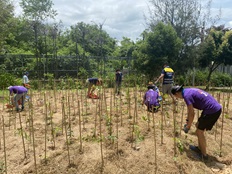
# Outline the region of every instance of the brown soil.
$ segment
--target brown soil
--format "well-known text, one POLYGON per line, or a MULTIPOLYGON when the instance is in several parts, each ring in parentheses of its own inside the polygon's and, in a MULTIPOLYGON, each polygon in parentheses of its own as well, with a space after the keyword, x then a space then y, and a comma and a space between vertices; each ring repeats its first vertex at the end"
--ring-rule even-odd
MULTIPOLYGON (((122 97, 118 96, 114 97, 112 89, 107 89, 101 99, 87 99, 84 91, 78 90, 53 91, 40 92, 30 90, 31 99, 25 106, 25 110, 19 113, 6 108, 5 104, 1 107, 0 148, 0 174, 7 170, 8 174, 38 173, 39 174, 75 174, 79 173, 84 174, 96 174, 100 173, 109 174, 210 174, 216 173, 219 174, 232 174, 232 138, 231 133, 232 119, 231 115, 232 109, 232 103, 230 100, 229 93, 216 93, 212 94, 219 100, 221 104, 225 103, 224 112, 212 130, 206 133, 207 141, 207 148, 209 156, 209 160, 205 162, 196 158, 194 153, 189 150, 189 144, 197 145, 197 139, 194 133, 196 127, 193 126, 187 135, 181 130, 183 126, 186 115, 186 107, 183 101, 178 100, 177 112, 173 112, 173 105, 168 101, 163 106, 163 118, 161 112, 162 108, 153 115, 146 111, 146 107, 141 105, 142 98, 144 91, 140 91, 136 93, 132 88, 129 96, 125 90, 122 97), (22 129, 20 125, 21 118, 22 129)), ((201 112, 196 110, 194 123, 201 112)))

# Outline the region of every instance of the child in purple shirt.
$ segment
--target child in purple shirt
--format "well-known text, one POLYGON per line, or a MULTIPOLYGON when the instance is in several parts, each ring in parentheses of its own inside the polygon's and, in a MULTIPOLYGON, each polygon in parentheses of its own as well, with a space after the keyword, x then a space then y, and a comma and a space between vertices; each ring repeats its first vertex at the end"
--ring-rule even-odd
POLYGON ((24 103, 26 94, 28 90, 26 90, 28 89, 22 86, 9 86, 8 88, 11 96, 13 96, 14 94, 13 101, 13 102, 16 108, 16 111, 19 111, 18 101, 22 98, 22 102, 21 106, 22 104, 21 110, 25 109, 24 108, 24 103))
POLYGON ((147 110, 151 112, 155 111, 156 112, 160 106, 159 102, 158 98, 159 100, 159 95, 157 91, 155 91, 155 87, 154 85, 150 85, 147 87, 148 89, 144 95, 142 104, 145 104, 147 106, 147 110))
POLYGON ((197 110, 202 110, 201 116, 200 116, 196 125, 197 131, 196 129, 196 134, 198 138, 198 147, 196 146, 190 145, 190 149, 193 150, 199 154, 202 159, 207 160, 208 158, 206 151, 206 141, 204 133, 205 130, 211 130, 221 114, 221 105, 208 93, 200 89, 196 88, 188 88, 184 89, 182 84, 182 86, 173 86, 171 91, 173 95, 177 98, 185 99, 184 100, 188 109, 188 113, 187 122, 184 127, 185 134, 186 133, 187 133, 189 129, 190 129, 194 119, 194 108, 199 109, 197 110))

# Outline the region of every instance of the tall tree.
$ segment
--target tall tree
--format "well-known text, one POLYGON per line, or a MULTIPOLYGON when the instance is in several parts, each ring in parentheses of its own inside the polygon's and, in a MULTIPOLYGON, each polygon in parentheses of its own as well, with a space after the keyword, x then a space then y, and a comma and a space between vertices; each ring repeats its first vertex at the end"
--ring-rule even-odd
POLYGON ((153 27, 151 32, 147 33, 143 42, 137 43, 139 44, 138 48, 135 48, 135 50, 133 54, 137 59, 135 63, 135 67, 141 71, 143 73, 148 75, 152 78, 154 78, 154 75, 161 69, 164 62, 169 62, 171 66, 172 65, 176 63, 179 52, 182 45, 181 39, 177 36, 176 32, 170 24, 166 25, 161 22, 154 27, 153 27))
POLYGON ((157 24, 157 22, 161 21, 167 24, 170 23, 175 30, 179 38, 181 38, 183 43, 182 48, 178 57, 177 58, 178 63, 177 64, 177 68, 183 71, 183 66, 187 69, 194 67, 195 62, 197 55, 192 53, 196 52, 195 51, 195 46, 199 44, 204 38, 204 34, 205 26, 208 25, 214 24, 220 16, 220 14, 216 17, 212 19, 211 16, 211 9, 210 11, 211 4, 211 0, 207 0, 204 6, 200 0, 150 0, 151 5, 150 8, 150 17, 148 22, 151 27, 157 24))
POLYGON ((10 1, 8 0, 0 0, 0 53, 4 53, 8 51, 4 49, 5 40, 9 33, 9 29, 13 27, 11 24, 11 19, 12 19, 14 14, 13 13, 14 8, 10 1))
POLYGON ((20 5, 22 8, 24 13, 24 17, 30 21, 31 21, 33 22, 33 26, 35 42, 35 51, 37 66, 37 70, 39 70, 38 63, 38 56, 39 58, 38 51, 38 36, 39 30, 38 26, 46 19, 50 18, 54 18, 57 14, 55 10, 52 8, 53 4, 54 3, 50 0, 21 0, 20 5))
POLYGON ((218 68, 218 66, 223 64, 226 65, 232 65, 232 30, 228 31, 226 30, 222 30, 221 27, 213 27, 210 31, 204 42, 201 46, 201 52, 200 65, 203 67, 208 67, 209 71, 208 77, 207 78, 207 82, 206 89, 209 89, 209 84, 212 73, 218 68))

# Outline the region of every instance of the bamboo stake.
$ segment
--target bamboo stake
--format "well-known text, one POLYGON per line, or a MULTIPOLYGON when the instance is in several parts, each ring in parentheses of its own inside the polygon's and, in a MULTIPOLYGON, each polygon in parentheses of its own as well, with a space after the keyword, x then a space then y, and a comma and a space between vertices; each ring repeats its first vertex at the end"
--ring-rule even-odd
MULTIPOLYGON (((99 106, 98 102, 99 104, 98 100, 96 103, 96 107, 94 121, 94 132, 93 136, 96 137, 96 133, 97 129, 96 131, 97 127, 97 120, 98 112, 101 112, 99 111, 98 110, 98 104, 99 106)), ((99 101, 100 101, 100 100, 99 99, 99 101)))
POLYGON ((82 134, 81 123, 81 119, 80 106, 80 102, 78 99, 78 106, 79 110, 78 108, 79 123, 79 127, 80 139, 80 145, 79 152, 83 152, 82 145, 82 134))
POLYGON ((225 111, 224 113, 225 109, 225 100, 223 103, 222 119, 222 124, 221 129, 221 133, 220 146, 220 155, 219 155, 221 158, 222 154, 222 146, 223 134, 224 120, 224 115, 225 111))
POLYGON ((65 116, 64 103, 64 97, 62 97, 62 104, 61 102, 62 106, 62 127, 61 125, 62 129, 62 134, 64 134, 64 128, 65 120, 65 116))
POLYGON ((68 95, 68 128, 71 134, 71 113, 70 102, 70 98, 68 95))
POLYGON ((121 92, 120 95, 120 114, 121 122, 121 126, 123 126, 123 120, 122 107, 122 101, 121 92))
MULTIPOLYGON (((131 143, 131 146, 133 148, 133 142, 134 142, 134 130, 135 130, 135 125, 136 123, 135 122, 136 122, 136 111, 134 112, 134 116, 133 115, 132 132, 131 131, 132 143, 131 143)), ((135 101, 138 101, 136 100, 137 98, 135 97, 135 101)), ((135 102, 135 108, 136 108, 136 102, 135 102)), ((135 109, 136 110, 136 109, 135 109)), ((135 148, 136 148, 136 147, 135 148)))
POLYGON ((182 106, 182 110, 181 119, 180 130, 179 134, 181 135, 183 124, 184 110, 185 106, 184 108, 184 103, 182 106))
POLYGON ((130 99, 130 91, 128 87, 128 97, 127 95, 128 99, 128 110, 129 118, 131 118, 131 109, 130 102, 131 104, 130 99))
POLYGON ((174 140, 173 138, 174 142, 174 158, 177 154, 176 149, 176 113, 175 115, 176 109, 176 105, 174 102, 173 107, 173 125, 174 125, 173 127, 174 131, 173 129, 174 136, 174 140))
MULTIPOLYGON (((64 123, 65 133, 66 143, 68 156, 69 167, 71 163, 70 159, 70 155, 69 144, 70 138, 69 140, 68 135, 67 124, 68 124, 65 117, 64 118, 64 123)), ((65 108, 63 104, 62 108, 63 107, 64 112, 65 112, 65 108)))
POLYGON ((56 85, 56 81, 54 79, 53 86, 54 96, 55 108, 55 112, 57 112, 57 97, 56 93, 57 93, 56 85))
POLYGON ((111 89, 110 105, 110 117, 109 121, 110 119, 109 124, 109 133, 111 137, 112 135, 112 123, 111 125, 112 121, 112 107, 113 109, 112 104, 112 102, 113 98, 112 100, 113 93, 111 89))
POLYGON ((147 119, 148 129, 147 129, 149 132, 150 128, 150 113, 148 109, 147 110, 147 119))
POLYGON ((50 118, 51 122, 51 132, 53 144, 53 145, 54 150, 56 145, 55 140, 54 130, 53 121, 53 111, 51 107, 51 103, 49 101, 50 118))
MULTIPOLYGON (((45 151, 45 158, 44 156, 45 160, 46 165, 47 163, 47 122, 48 118, 47 111, 48 110, 47 107, 47 103, 45 103, 45 148, 44 153, 45 151)), ((44 98, 46 96, 44 92, 44 98)))
POLYGON ((161 117, 161 146, 163 143, 163 124, 164 120, 163 119, 164 115, 163 110, 164 112, 163 108, 164 110, 163 105, 162 103, 161 117))
POLYGON ((230 98, 230 94, 232 93, 227 93, 227 113, 229 113, 229 108, 230 98))
POLYGON ((4 162, 5 170, 5 174, 7 174, 7 160, 6 147, 6 143, 5 132, 5 128, 4 117, 2 114, 2 123, 3 137, 3 143, 4 157, 4 162))
POLYGON ((19 111, 19 118, 20 128, 21 134, 23 145, 24 154, 24 158, 26 158, 26 151, 24 139, 23 130, 21 118, 21 115, 19 111))
POLYGON ((30 112, 30 117, 32 129, 31 132, 32 130, 32 136, 33 150, 34 158, 35 172, 37 174, 37 169, 36 158, 35 143, 34 129, 33 120, 33 106, 31 102, 30 106, 31 114, 30 112))
POLYGON ((115 113, 116 119, 116 134, 117 140, 116 144, 117 154, 119 153, 118 144, 119 144, 118 140, 119 142, 119 131, 118 127, 119 129, 118 123, 119 125, 119 120, 118 107, 118 103, 116 103, 116 115, 115 113))
POLYGON ((102 132, 102 118, 101 120, 102 109, 101 111, 102 107, 101 109, 102 103, 100 99, 99 104, 99 125, 100 139, 100 144, 101 158, 102 164, 101 168, 103 172, 104 163, 103 152, 103 144, 102 141, 103 143, 102 132))
POLYGON ((154 117, 155 119, 155 114, 156 113, 152 112, 152 116, 153 126, 153 130, 154 142, 154 146, 155 150, 154 148, 155 156, 155 163, 154 161, 155 165, 155 174, 157 170, 157 148, 156 143, 157 145, 156 140, 156 130, 155 125, 155 121, 154 117))

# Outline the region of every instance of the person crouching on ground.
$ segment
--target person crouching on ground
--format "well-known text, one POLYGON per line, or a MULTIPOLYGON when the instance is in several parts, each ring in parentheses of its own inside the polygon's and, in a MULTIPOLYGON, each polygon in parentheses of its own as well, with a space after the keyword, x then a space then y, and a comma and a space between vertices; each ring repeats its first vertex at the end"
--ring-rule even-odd
POLYGON ((93 93, 97 85, 98 86, 102 85, 102 79, 98 78, 88 78, 86 81, 86 82, 88 85, 88 89, 87 96, 91 98, 93 98, 91 97, 95 94, 93 93))
POLYGON ((159 100, 159 95, 157 91, 155 91, 155 85, 153 85, 149 83, 148 87, 146 88, 148 89, 144 95, 142 104, 145 104, 147 106, 147 110, 151 112, 155 112, 159 110, 158 109, 160 106, 159 102, 158 98, 159 100))
POLYGON ((16 108, 16 111, 19 111, 19 107, 18 102, 22 97, 21 110, 21 111, 24 110, 24 106, 25 98, 27 91, 28 91, 27 88, 26 88, 22 86, 10 86, 8 87, 10 94, 10 96, 13 96, 13 104, 16 108))
POLYGON ((206 139, 204 133, 206 131, 211 130, 221 114, 222 110, 222 108, 220 104, 208 93, 200 89, 196 88, 185 88, 184 90, 183 85, 181 86, 173 86, 171 90, 172 94, 177 98, 184 99, 185 102, 187 106, 188 112, 188 114, 184 128, 185 133, 188 133, 188 131, 191 127, 195 116, 194 109, 195 108, 202 111, 201 115, 198 120, 196 124, 196 129, 197 127, 196 133, 198 140, 198 146, 196 146, 190 145, 189 148, 197 153, 201 159, 205 160, 209 159, 206 150, 206 139))

